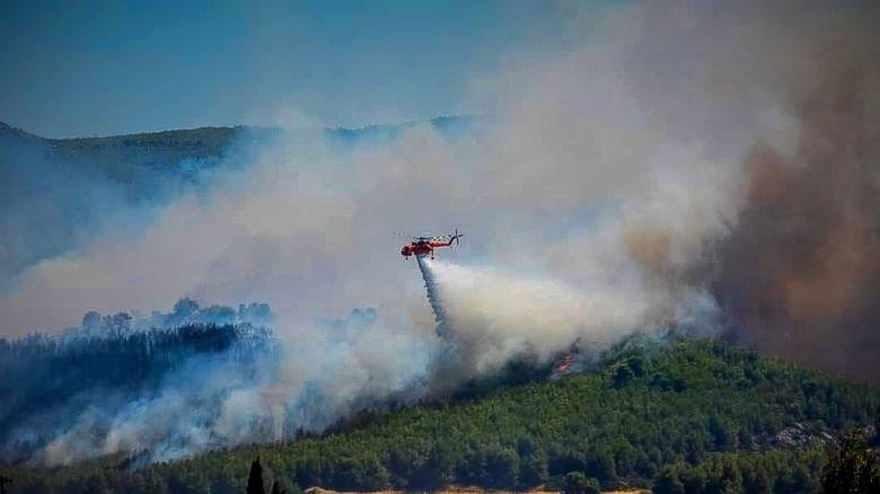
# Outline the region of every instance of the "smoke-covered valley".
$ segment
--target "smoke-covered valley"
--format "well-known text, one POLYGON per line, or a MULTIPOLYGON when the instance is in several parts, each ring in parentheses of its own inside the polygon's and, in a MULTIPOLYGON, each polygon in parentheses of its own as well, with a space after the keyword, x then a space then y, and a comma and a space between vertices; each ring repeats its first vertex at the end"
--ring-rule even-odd
POLYGON ((161 167, 133 166, 131 175, 99 174, 87 151, 76 158, 47 151, 15 133, 4 134, 2 164, 19 182, 4 182, 0 340, 3 346, 3 379, 1 451, 6 458, 54 465, 115 452, 155 461, 257 441, 289 439, 300 430, 321 430, 362 407, 413 402, 499 368, 516 356, 547 363, 575 343, 593 353, 632 333, 670 330, 726 338, 808 365, 879 385, 880 335, 872 324, 880 281, 877 235, 880 167, 880 67, 877 8, 867 2, 831 7, 817 3, 685 2, 621 8, 607 15, 601 36, 575 21, 561 30, 569 38, 563 50, 538 59, 517 52, 489 84, 488 116, 400 125, 386 132, 277 131, 258 138, 229 137, 232 152, 214 153, 208 162, 173 158, 172 169, 196 170, 190 183, 161 167), (409 235, 448 233, 455 227, 467 234, 461 245, 420 266, 397 255, 409 235), (136 376, 113 381, 116 358, 101 347, 142 356, 143 366, 121 366, 136 376), (139 182, 155 184, 134 201, 126 191, 139 182), (212 331, 222 343, 197 346, 212 331), (185 296, 215 308, 194 308, 185 296), (36 330, 55 336, 25 337, 36 330))

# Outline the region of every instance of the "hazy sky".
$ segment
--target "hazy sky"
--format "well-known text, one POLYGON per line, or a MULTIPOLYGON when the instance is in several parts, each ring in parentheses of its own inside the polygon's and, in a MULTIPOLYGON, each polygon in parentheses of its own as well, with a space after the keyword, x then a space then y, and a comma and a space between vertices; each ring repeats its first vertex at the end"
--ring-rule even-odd
POLYGON ((512 0, 420 2, 402 1, 153 1, 96 0, 80 2, 45 0, 6 0, 0 6, 0 121, 49 137, 102 135, 208 125, 232 125, 242 123, 304 125, 352 125, 433 117, 439 114, 474 111, 481 77, 495 72, 518 47, 518 56, 530 56, 560 43, 559 20, 574 11, 570 3, 512 0))

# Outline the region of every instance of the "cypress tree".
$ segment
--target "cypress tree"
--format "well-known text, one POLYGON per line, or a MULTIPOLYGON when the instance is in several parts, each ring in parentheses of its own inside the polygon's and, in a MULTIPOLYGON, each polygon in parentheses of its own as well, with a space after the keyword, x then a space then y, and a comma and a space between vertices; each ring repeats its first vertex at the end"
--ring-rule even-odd
POLYGON ((265 494, 265 490, 263 480, 263 469, 257 456, 251 466, 246 491, 247 494, 265 494))

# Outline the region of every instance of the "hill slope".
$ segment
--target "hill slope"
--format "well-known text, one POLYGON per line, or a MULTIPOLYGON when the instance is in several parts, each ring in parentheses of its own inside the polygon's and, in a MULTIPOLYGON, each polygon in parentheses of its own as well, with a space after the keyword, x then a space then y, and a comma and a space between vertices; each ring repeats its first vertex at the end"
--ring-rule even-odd
MULTIPOLYGON (((242 126, 230 127, 209 127, 117 136, 59 139, 47 139, 0 122, 0 227, 4 233, 0 240, 0 289, 9 284, 30 266, 73 250, 107 229, 126 224, 132 215, 149 216, 153 208, 164 205, 185 191, 209 189, 217 170, 244 169, 255 162, 254 153, 286 133, 278 128, 242 126)), ((367 142, 391 141, 407 128, 420 122, 393 125, 377 125, 354 129, 341 128, 291 132, 296 138, 310 141, 323 139, 342 151, 367 142)), ((445 135, 467 132, 476 119, 468 117, 441 117, 426 122, 445 135)))
POLYGON ((0 173, 5 178, 0 185, 0 225, 6 233, 0 243, 0 287, 9 282, 31 265, 77 248, 87 239, 116 223, 125 222, 126 214, 160 205, 181 192, 206 183, 207 172, 220 166, 240 166, 245 155, 237 153, 241 146, 236 146, 250 131, 242 127, 193 130, 101 138, 49 140, 0 123, 0 173))
POLYGON ((383 415, 364 412, 350 423, 315 437, 304 437, 292 442, 211 454, 185 461, 154 465, 138 471, 126 471, 124 459, 110 459, 49 472, 10 467, 7 473, 16 479, 17 492, 68 492, 115 487, 131 492, 240 492, 246 481, 250 462, 259 454, 268 479, 276 479, 288 490, 315 485, 342 490, 373 490, 389 488, 429 490, 456 483, 499 489, 524 489, 544 484, 558 487, 564 474, 579 471, 598 480, 603 487, 648 486, 660 475, 676 475, 695 492, 728 488, 753 492, 767 491, 816 492, 824 445, 834 435, 854 425, 873 425, 880 416, 880 392, 816 372, 808 371, 715 341, 674 341, 659 349, 642 345, 616 347, 591 374, 569 376, 559 381, 500 387, 483 398, 428 404, 383 415))

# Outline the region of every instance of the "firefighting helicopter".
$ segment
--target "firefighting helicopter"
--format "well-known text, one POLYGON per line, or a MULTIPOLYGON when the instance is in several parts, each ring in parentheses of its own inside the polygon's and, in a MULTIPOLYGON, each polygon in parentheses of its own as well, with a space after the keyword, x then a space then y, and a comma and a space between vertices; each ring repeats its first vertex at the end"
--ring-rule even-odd
POLYGON ((434 259, 434 249, 442 247, 450 247, 453 243, 458 244, 462 235, 456 229, 453 234, 442 237, 428 237, 424 236, 418 237, 412 237, 411 241, 403 246, 400 252, 406 260, 413 255, 420 257, 430 256, 431 259, 434 259))

